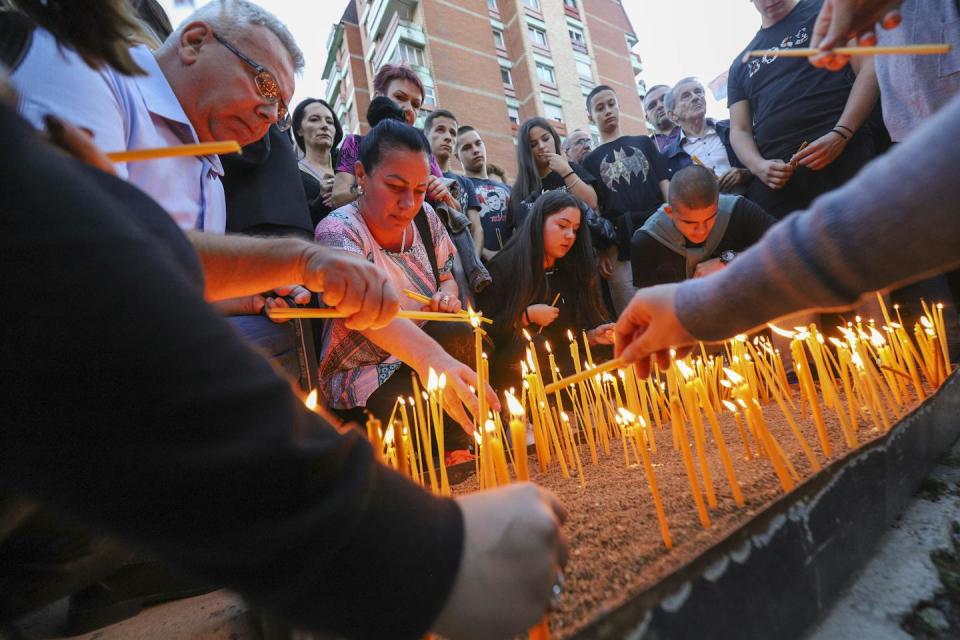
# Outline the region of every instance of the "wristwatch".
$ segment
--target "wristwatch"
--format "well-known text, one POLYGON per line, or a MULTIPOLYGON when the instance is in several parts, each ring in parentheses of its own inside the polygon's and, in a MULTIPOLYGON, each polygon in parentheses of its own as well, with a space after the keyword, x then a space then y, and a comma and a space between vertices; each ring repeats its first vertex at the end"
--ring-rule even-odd
POLYGON ((737 253, 731 250, 726 250, 720 253, 719 259, 721 263, 725 265, 729 263, 736 257, 737 253))

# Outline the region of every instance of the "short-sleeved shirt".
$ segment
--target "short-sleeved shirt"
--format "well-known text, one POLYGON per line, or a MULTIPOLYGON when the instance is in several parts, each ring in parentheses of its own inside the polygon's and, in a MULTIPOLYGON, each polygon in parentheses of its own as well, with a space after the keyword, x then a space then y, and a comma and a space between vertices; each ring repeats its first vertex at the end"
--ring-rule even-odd
POLYGON ((728 77, 728 107, 747 99, 751 110, 754 139, 762 156, 768 159, 789 159, 804 141, 812 142, 834 127, 844 110, 855 76, 849 65, 838 73, 814 67, 804 58, 775 56, 751 58, 744 64, 741 57, 745 51, 757 49, 788 49, 809 47, 814 23, 824 0, 801 0, 788 15, 771 27, 760 29, 744 51, 738 54, 730 67, 728 77))
MULTIPOLYGON (((330 320, 325 325, 319 367, 320 389, 324 402, 333 408, 346 409, 365 406, 368 397, 402 365, 397 357, 386 352, 359 332, 346 328, 344 320, 330 320)), ((431 296, 439 289, 423 242, 414 223, 410 227, 413 235, 410 247, 401 253, 386 251, 374 238, 354 202, 332 212, 317 225, 314 237, 319 244, 359 254, 384 270, 397 290, 408 289, 431 296)), ((437 264, 441 282, 450 279, 456 250, 440 219, 426 202, 424 206, 433 238, 437 264)), ((423 305, 402 296, 401 308, 418 309, 423 305)))
POLYGON ((460 186, 460 191, 458 199, 461 208, 461 212, 465 214, 470 209, 480 209, 480 205, 473 182, 470 178, 451 172, 444 172, 443 176, 448 179, 455 179, 460 186))
MULTIPOLYGON (((357 134, 352 134, 345 137, 338 152, 339 154, 335 171, 347 173, 351 175, 355 175, 355 167, 356 163, 359 159, 360 147, 363 137, 357 134)), ((438 178, 442 178, 443 174, 435 157, 430 153, 430 173, 438 178)))
POLYGON ((501 239, 504 245, 508 241, 507 225, 507 214, 512 192, 511 187, 495 180, 478 178, 469 178, 473 183, 480 208, 480 214, 481 222, 484 233, 484 248, 493 251, 498 251, 502 248, 501 239))
POLYGON ((615 140, 599 146, 584 159, 584 168, 597 178, 595 184, 602 215, 613 222, 618 232, 621 261, 629 259, 629 243, 632 230, 637 227, 664 202, 660 184, 661 180, 669 180, 669 171, 666 161, 649 136, 623 136, 615 140))
MULTIPOLYGON (((147 72, 145 76, 126 76, 106 65, 96 70, 88 66, 79 55, 67 46, 59 44, 49 32, 39 28, 34 31, 30 48, 11 78, 20 96, 19 110, 35 127, 42 128, 44 115, 52 114, 92 133, 97 145, 106 152, 170 146, 199 142, 197 134, 150 50, 144 46, 133 47, 130 52, 135 63, 147 72)), ((140 162, 114 164, 116 173, 153 197, 171 216, 182 229, 224 233, 226 226, 226 203, 221 177, 223 170, 219 157, 215 156, 166 158, 140 162)))
MULTIPOLYGON (((532 193, 520 203, 511 208, 511 219, 507 222, 511 233, 521 225, 532 209, 538 198, 545 192, 559 190, 566 192, 570 191, 563 177, 556 171, 552 171, 541 179, 541 189, 532 193)), ((586 184, 595 188, 596 179, 593 174, 577 163, 570 161, 570 168, 586 184)))

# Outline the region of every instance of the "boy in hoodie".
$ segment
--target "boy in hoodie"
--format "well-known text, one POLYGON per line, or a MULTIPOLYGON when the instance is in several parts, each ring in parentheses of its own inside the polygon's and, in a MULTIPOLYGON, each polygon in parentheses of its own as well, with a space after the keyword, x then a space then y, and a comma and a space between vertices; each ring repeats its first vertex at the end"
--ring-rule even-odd
POLYGON ((631 243, 631 262, 634 286, 640 288, 705 276, 723 268, 741 252, 759 240, 776 221, 760 207, 744 197, 719 193, 719 184, 713 172, 704 167, 695 165, 679 170, 670 182, 667 203, 661 206, 634 234, 631 243))

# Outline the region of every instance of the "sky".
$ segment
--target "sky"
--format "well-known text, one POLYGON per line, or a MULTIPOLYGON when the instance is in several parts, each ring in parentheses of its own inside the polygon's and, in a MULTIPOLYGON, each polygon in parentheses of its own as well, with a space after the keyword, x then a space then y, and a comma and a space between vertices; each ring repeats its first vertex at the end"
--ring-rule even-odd
MULTIPOLYGON (((643 77, 648 87, 657 84, 672 84, 685 76, 696 76, 706 84, 726 70, 733 59, 749 41, 760 25, 759 15, 751 3, 744 0, 622 0, 640 42, 634 49, 640 56, 644 65, 643 77)), ((325 83, 321 78, 326 59, 326 45, 332 25, 339 21, 348 0, 258 0, 259 4, 272 12, 288 26, 305 54, 306 66, 303 75, 298 79, 293 105, 308 96, 322 97, 325 83)), ((193 9, 171 0, 160 0, 175 25, 182 21, 193 9)), ((718 118, 728 117, 725 105, 708 96, 708 115, 718 118)), ((195 6, 205 4, 204 0, 196 0, 195 6)))

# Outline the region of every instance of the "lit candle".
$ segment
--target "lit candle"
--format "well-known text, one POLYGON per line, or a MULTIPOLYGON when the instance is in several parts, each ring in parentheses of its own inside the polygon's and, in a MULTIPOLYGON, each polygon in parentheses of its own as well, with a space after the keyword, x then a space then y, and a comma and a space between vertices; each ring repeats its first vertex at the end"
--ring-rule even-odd
POLYGON ((515 473, 518 481, 525 481, 529 480, 528 462, 526 440, 526 426, 525 415, 523 407, 511 393, 506 393, 506 399, 511 418, 509 425, 513 450, 515 473))
MULTIPOLYGON (((641 459, 648 484, 654 504, 663 541, 667 549, 672 548, 672 539, 655 475, 650 459, 649 454, 644 446, 639 447, 641 459)), ((630 412, 622 408, 619 411, 626 424, 632 424, 637 428, 643 426, 636 423, 636 417, 630 412)), ((709 518, 707 518, 708 522, 705 526, 709 526, 709 518)))
POLYGON ((476 417, 476 424, 478 428, 482 426, 486 418, 487 413, 485 392, 486 388, 482 356, 482 338, 483 332, 480 320, 480 316, 471 309, 469 311, 470 322, 474 329, 475 357, 477 380, 478 415, 476 417))
POLYGON ((755 457, 749 444, 749 438, 745 430, 738 411, 735 404, 727 400, 723 400, 722 404, 733 414, 745 451, 744 459, 750 460, 755 457))
POLYGON ((738 506, 744 506, 744 499, 723 438, 716 415, 710 402, 706 389, 701 379, 697 378, 694 382, 694 386, 699 395, 701 404, 707 416, 718 450, 733 497, 738 506))
POLYGON ((716 509, 718 505, 711 473, 706 455, 706 446, 702 418, 699 407, 696 402, 690 378, 695 374, 683 360, 676 360, 675 363, 684 380, 681 385, 678 377, 678 387, 685 411, 693 430, 696 452, 705 488, 708 506, 712 509, 716 509))

